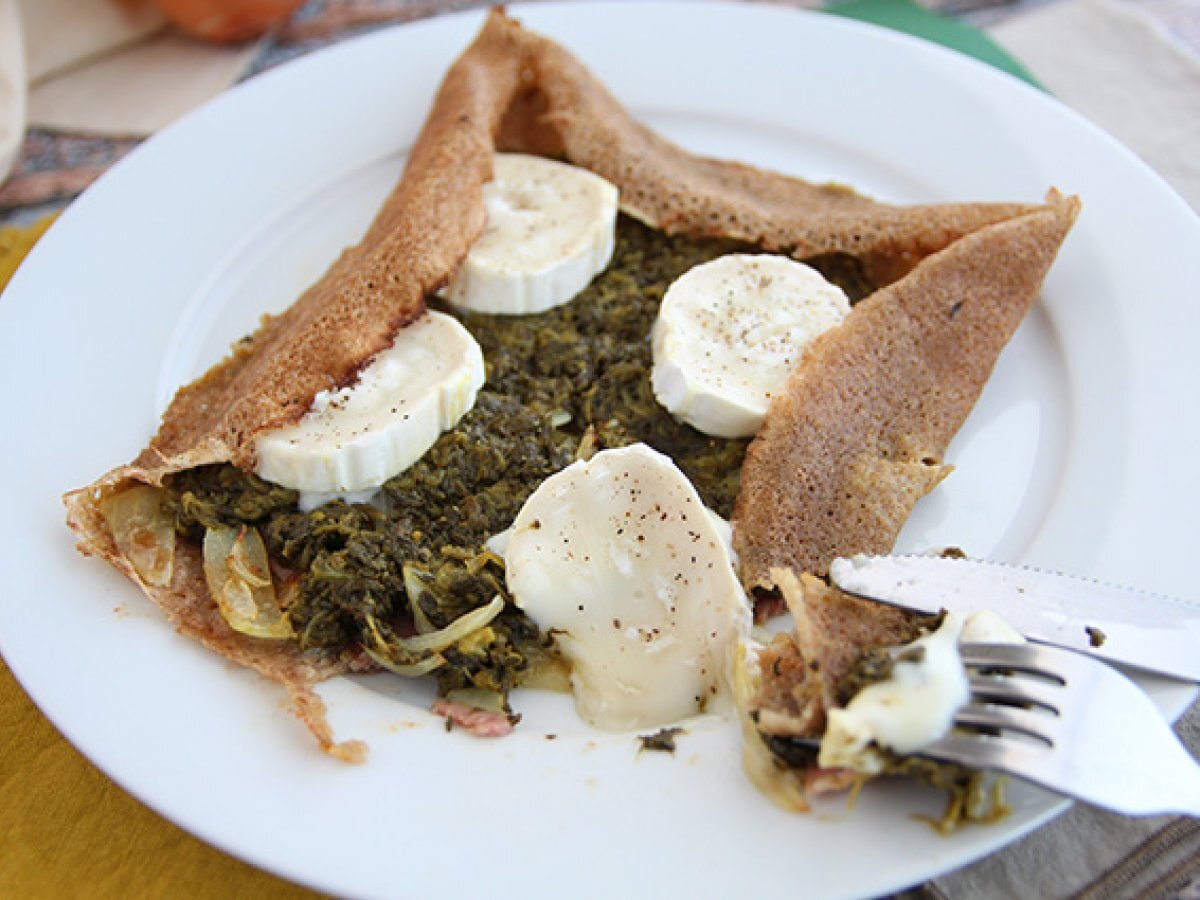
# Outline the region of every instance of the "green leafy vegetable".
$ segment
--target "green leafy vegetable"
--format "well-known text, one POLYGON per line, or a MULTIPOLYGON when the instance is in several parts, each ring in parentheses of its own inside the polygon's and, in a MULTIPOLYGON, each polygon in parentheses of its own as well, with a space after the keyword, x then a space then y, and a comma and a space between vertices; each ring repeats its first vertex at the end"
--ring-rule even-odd
MULTIPOLYGON (((613 262, 572 303, 535 316, 493 316, 455 312, 482 345, 488 378, 472 410, 415 464, 385 484, 378 506, 335 501, 308 513, 297 510, 297 494, 229 466, 207 466, 170 477, 165 500, 181 536, 198 541, 211 529, 253 527, 262 535, 282 591, 289 589, 286 618, 301 647, 363 648, 379 665, 402 674, 435 674, 442 695, 497 696, 506 710, 508 691, 525 680, 562 687, 567 680, 546 636, 509 601, 501 558, 483 548, 488 539, 509 527, 527 497, 545 478, 595 450, 643 441, 674 458, 710 507, 728 518, 735 498, 746 441, 710 438, 673 419, 655 400, 650 385, 651 353, 649 335, 662 297, 672 281, 693 266, 729 252, 748 249, 730 242, 667 236, 622 217, 613 262), (451 643, 434 647, 413 636, 439 634, 455 636, 451 643)), ((860 267, 848 256, 817 261, 855 297, 866 293, 860 267)))

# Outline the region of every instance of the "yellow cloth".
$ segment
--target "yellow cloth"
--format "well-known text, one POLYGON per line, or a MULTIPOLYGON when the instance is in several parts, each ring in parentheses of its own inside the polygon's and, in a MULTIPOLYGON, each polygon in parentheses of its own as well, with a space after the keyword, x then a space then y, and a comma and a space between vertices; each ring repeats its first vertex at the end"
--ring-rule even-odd
POLYGON ((28 252, 56 218, 52 215, 43 218, 28 227, 0 227, 0 292, 3 290, 28 252))
POLYGON ((132 896, 155 898, 315 898, 319 896, 231 858, 174 826, 121 790, 65 741, 27 697, 5 665, 0 661, 0 834, 0 898, 122 898, 132 896))
MULTIPOLYGON (((2 660, 0 664, 0 898, 122 898, 129 897, 214 898, 243 897, 303 899, 320 896, 285 882, 226 855, 177 828, 121 790, 70 745, 30 701, 2 660)), ((0 289, 51 221, 48 217, 26 228, 0 228, 0 289)))

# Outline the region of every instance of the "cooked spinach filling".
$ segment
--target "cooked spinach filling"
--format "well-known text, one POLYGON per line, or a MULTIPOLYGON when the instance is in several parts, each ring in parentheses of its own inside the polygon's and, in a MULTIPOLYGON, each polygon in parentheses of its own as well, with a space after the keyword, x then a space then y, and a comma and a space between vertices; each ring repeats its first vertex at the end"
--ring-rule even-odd
MULTIPOLYGON (((299 512, 296 492, 271 485, 230 465, 205 467, 173 475, 165 485, 178 532, 196 541, 216 525, 250 526, 259 530, 282 581, 297 584, 286 613, 302 647, 364 648, 402 671, 432 671, 443 694, 465 688, 481 688, 504 696, 546 652, 547 638, 509 601, 501 558, 483 548, 488 538, 508 528, 526 499, 546 477, 596 450, 643 442, 671 456, 693 483, 706 504, 725 517, 731 514, 747 441, 711 438, 672 418, 655 400, 650 384, 651 354, 649 336, 662 296, 673 281, 693 266, 724 254, 749 249, 731 242, 668 236, 622 216, 612 264, 571 303, 535 316, 492 316, 445 309, 459 318, 482 346, 488 377, 473 409, 413 466, 385 484, 377 505, 332 502, 310 512, 299 512), (484 628, 440 651, 440 661, 406 646, 405 635, 441 629, 499 596, 506 601, 503 611, 484 628)), ((854 259, 841 256, 812 261, 855 300, 871 291, 854 259)))

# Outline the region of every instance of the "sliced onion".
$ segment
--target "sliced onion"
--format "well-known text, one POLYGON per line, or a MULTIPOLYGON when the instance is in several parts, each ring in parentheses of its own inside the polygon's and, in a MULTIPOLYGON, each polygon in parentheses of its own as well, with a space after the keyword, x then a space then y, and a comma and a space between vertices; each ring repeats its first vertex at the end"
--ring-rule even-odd
POLYGON ((445 628, 408 638, 395 638, 385 641, 371 622, 369 635, 376 646, 364 646, 364 651, 375 663, 396 674, 407 677, 416 677, 427 674, 444 664, 445 660, 440 651, 486 627, 504 608, 504 599, 498 595, 488 604, 461 616, 445 628), (410 663, 397 662, 396 657, 417 659, 410 663))
POLYGON ((272 578, 265 549, 257 530, 253 530, 254 539, 248 538, 249 530, 239 536, 234 542, 227 558, 229 570, 232 575, 253 588, 263 588, 272 586, 272 578), (253 558, 248 546, 252 541, 257 545, 253 558), (261 553, 257 552, 257 548, 262 548, 261 553))
POLYGON ((476 554, 470 559, 466 561, 465 566, 468 573, 472 576, 478 575, 488 564, 495 564, 502 568, 504 564, 502 556, 490 548, 485 547, 483 551, 476 554))
POLYGON ((806 811, 810 809, 804 785, 803 771, 781 766, 766 744, 751 713, 753 701, 757 696, 761 682, 758 654, 761 647, 750 641, 739 641, 733 648, 732 671, 735 702, 742 734, 742 761, 744 770, 754 785, 766 796, 778 805, 790 811, 806 811))
POLYGON ((433 671, 445 663, 445 658, 435 652, 413 664, 400 664, 390 659, 384 654, 364 646, 364 651, 377 665, 403 677, 420 677, 433 671))
POLYGON ((152 586, 161 587, 168 585, 172 580, 176 537, 172 517, 162 500, 162 490, 146 485, 139 485, 109 496, 100 501, 99 507, 119 551, 131 564, 141 579, 152 586))
POLYGON ((439 651, 459 641, 477 630, 486 626, 503 610, 505 603, 501 596, 497 595, 486 605, 460 616, 443 629, 407 638, 396 639, 394 643, 404 652, 414 654, 439 651))
POLYGON ((225 620, 236 631, 259 638, 280 639, 292 637, 293 631, 289 622, 282 612, 272 584, 266 548, 257 530, 249 527, 217 526, 206 531, 203 545, 204 571, 209 591, 225 620))
POLYGON ((576 454, 576 459, 586 461, 590 460, 597 450, 597 437, 595 427, 589 424, 585 430, 577 449, 576 454))
POLYGON ((418 601, 421 594, 428 590, 418 573, 416 566, 412 564, 404 564, 402 568, 402 578, 417 632, 422 634, 432 632, 435 628, 423 611, 418 601))
POLYGON ((199 0, 153 0, 161 11, 173 24, 192 37, 221 44, 238 43, 258 38, 285 21, 304 0, 199 0))

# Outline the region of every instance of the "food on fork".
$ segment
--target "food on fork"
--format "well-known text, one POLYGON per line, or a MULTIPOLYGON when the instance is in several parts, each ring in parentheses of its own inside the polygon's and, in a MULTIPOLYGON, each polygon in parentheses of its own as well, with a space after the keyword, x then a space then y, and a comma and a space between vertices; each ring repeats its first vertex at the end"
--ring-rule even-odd
MULTIPOLYGON (((832 558, 888 545, 921 495, 945 473, 940 458, 1034 296, 1078 205, 1053 193, 1045 203, 955 203, 899 206, 874 201, 840 185, 821 185, 681 150, 634 120, 569 53, 496 11, 448 72, 398 183, 359 244, 344 251, 328 273, 197 381, 179 390, 148 447, 130 464, 67 496, 68 519, 85 553, 100 555, 136 582, 183 633, 286 687, 297 713, 329 753, 361 760, 365 747, 332 734, 315 683, 342 672, 387 670, 408 676, 430 675, 445 701, 440 707, 481 733, 498 734, 519 717, 508 701, 513 687, 565 681, 579 660, 554 642, 560 623, 510 584, 508 553, 523 554, 520 512, 540 485, 607 452, 665 455, 692 482, 699 502, 727 518, 732 514, 737 561, 722 547, 711 565, 737 566, 742 584, 762 593, 776 588, 769 573, 779 561, 820 572, 832 558), (729 255, 801 260, 832 282, 855 304, 800 354, 748 448, 744 437, 713 437, 679 421, 657 401, 651 384, 651 334, 663 294, 687 271, 729 255), (474 400, 441 417, 433 443, 402 441, 410 452, 393 457, 367 479, 289 477, 264 466, 272 441, 300 440, 294 430, 324 412, 355 405, 375 369, 437 314, 451 316, 481 350, 486 377, 481 386, 473 363, 454 370, 474 400), (495 198, 496 176, 536 179, 546 159, 556 172, 578 170, 587 186, 602 180, 616 189, 619 207, 610 253, 605 226, 587 230, 589 252, 563 254, 573 287, 523 291, 495 285, 534 273, 536 260, 523 273, 486 276, 482 311, 457 290, 473 252, 512 210, 495 198), (783 526, 757 515, 772 482, 780 495, 770 500, 783 526), (500 152, 545 158, 512 171, 500 152), (301 492, 375 492, 346 499, 306 498, 301 492)), ((663 622, 622 612, 620 631, 631 629, 650 646, 663 622)), ((648 585, 686 571, 648 563, 648 585)), ((601 184, 594 220, 605 220, 609 193, 601 184)), ((407 434, 401 417, 368 427, 407 434)), ((682 667, 699 665, 708 649, 689 649, 682 667)), ((611 547, 621 525, 591 536, 611 547)), ((853 634, 859 648, 882 634, 853 634)), ((646 591, 653 604, 675 589, 646 591)), ((695 532, 711 543, 716 525, 695 532)))
POLYGON ((1005 815, 1000 782, 990 781, 983 773, 913 755, 944 736, 970 693, 957 643, 982 637, 1021 641, 1003 623, 984 615, 924 615, 848 595, 814 576, 777 568, 770 573, 786 601, 795 629, 775 634, 765 646, 743 645, 735 663, 745 769, 760 791, 786 809, 807 810, 814 799, 860 785, 881 774, 917 777, 948 793, 947 807, 935 826, 948 831, 963 821, 989 821, 1005 815))

